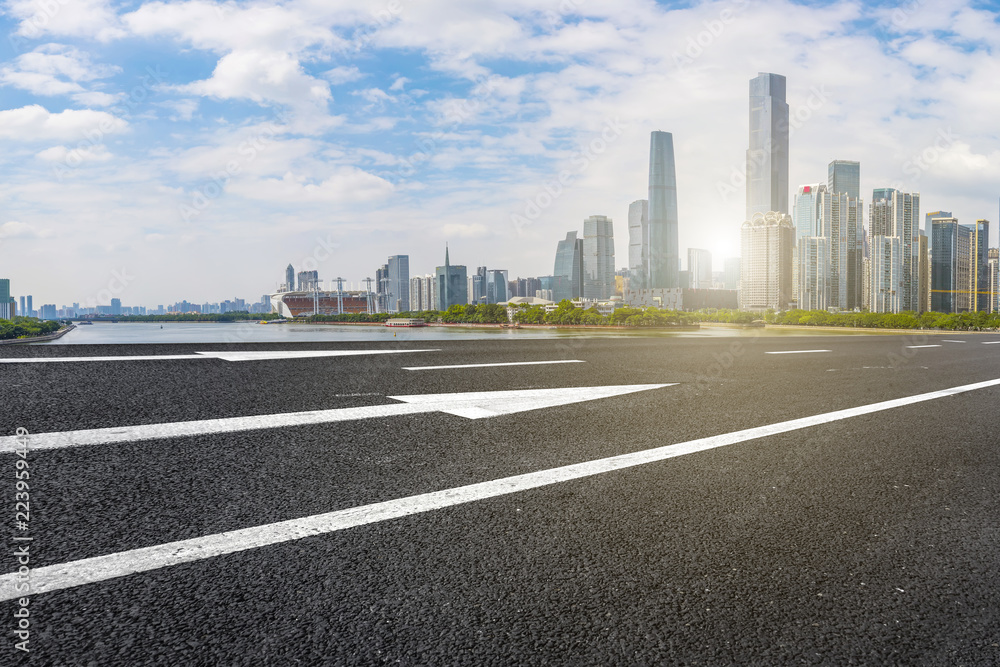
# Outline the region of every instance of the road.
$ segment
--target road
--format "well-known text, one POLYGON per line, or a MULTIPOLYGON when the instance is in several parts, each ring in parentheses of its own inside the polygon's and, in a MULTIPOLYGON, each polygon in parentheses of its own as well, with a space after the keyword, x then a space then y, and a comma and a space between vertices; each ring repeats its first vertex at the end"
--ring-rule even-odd
POLYGON ((18 602, 14 537, 31 535, 30 658, 32 664, 413 664, 739 664, 1000 665, 1000 335, 756 337, 733 338, 596 338, 272 345, 35 346, 0 350, 4 446, 0 447, 9 530, 3 570, 3 665, 25 657, 14 648, 18 602), (14 528, 14 469, 19 457, 30 465, 30 529, 14 528), (26 458, 10 451, 17 426, 31 432, 26 458), (485 392, 526 392, 467 397, 420 397, 485 392), (354 355, 301 356, 334 349, 354 355), (91 358, 51 363, 51 357, 91 358))

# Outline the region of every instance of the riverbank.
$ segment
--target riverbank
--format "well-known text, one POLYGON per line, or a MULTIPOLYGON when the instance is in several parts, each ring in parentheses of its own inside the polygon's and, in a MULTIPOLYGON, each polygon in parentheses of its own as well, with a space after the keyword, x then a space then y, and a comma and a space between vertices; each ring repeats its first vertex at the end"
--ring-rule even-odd
POLYGON ((46 342, 59 339, 70 331, 76 328, 76 325, 71 324, 50 334, 39 336, 11 339, 0 340, 0 345, 27 344, 41 342, 46 342))

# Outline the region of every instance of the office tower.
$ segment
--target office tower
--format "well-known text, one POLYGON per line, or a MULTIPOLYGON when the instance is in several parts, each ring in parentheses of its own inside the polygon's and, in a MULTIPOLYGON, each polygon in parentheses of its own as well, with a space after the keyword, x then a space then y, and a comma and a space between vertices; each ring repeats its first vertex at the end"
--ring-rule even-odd
POLYGON ((33 307, 33 295, 27 295, 26 300, 26 308, 25 315, 32 317, 36 316, 35 315, 33 307))
POLYGON ((931 271, 929 249, 929 238, 921 231, 918 237, 919 278, 918 314, 929 311, 931 307, 930 296, 931 271))
POLYGON ((795 230, 790 215, 773 211, 765 214, 758 213, 750 220, 743 223, 741 233, 741 255, 740 307, 745 310, 787 309, 792 289, 792 250, 795 240, 795 230))
POLYGON ((583 298, 607 300, 614 294, 614 260, 613 221, 606 216, 596 215, 584 219, 583 262, 584 281, 583 298))
POLYGON ((827 189, 833 193, 846 193, 850 199, 860 199, 860 163, 855 161, 835 160, 828 165, 828 176, 827 189))
POLYGON ((928 238, 928 242, 929 252, 933 253, 933 230, 932 221, 936 218, 953 218, 953 212, 938 211, 926 213, 923 228, 923 232, 928 238))
POLYGON ((958 261, 958 243, 959 225, 957 219, 950 217, 932 218, 931 267, 932 271, 931 286, 931 295, 932 311, 944 313, 956 313, 956 293, 957 287, 956 272, 958 261))
POLYGON ((487 275, 487 267, 481 266, 477 268, 476 273, 472 278, 472 292, 471 294, 473 303, 488 303, 486 297, 487 275))
POLYGON ((829 306, 829 292, 828 281, 830 276, 829 259, 830 255, 828 238, 818 236, 807 236, 798 239, 797 259, 799 266, 797 274, 799 279, 798 300, 798 308, 805 310, 826 310, 829 306))
POLYGON ((465 265, 450 265, 449 250, 446 245, 445 265, 437 267, 435 277, 437 283, 438 297, 438 310, 444 311, 454 305, 465 305, 467 301, 467 271, 465 265))
POLYGON ((307 292, 311 291, 315 291, 319 289, 319 284, 318 271, 314 270, 310 271, 300 271, 298 274, 298 287, 297 291, 303 291, 307 292))
POLYGON ((711 289, 713 284, 712 271, 712 261, 711 254, 708 250, 691 248, 688 251, 688 257, 689 287, 695 289, 711 289))
POLYGON ((286 267, 285 274, 285 286, 282 291, 293 291, 295 287, 295 273, 292 265, 290 264, 286 267))
POLYGON ((383 313, 389 312, 388 307, 389 273, 388 263, 379 267, 376 271, 376 312, 383 313))
POLYGON ((752 221, 757 213, 764 214, 769 212, 788 213, 789 108, 785 100, 786 80, 784 76, 770 73, 761 73, 749 83, 749 114, 750 118, 749 145, 746 156, 746 182, 747 186, 746 207, 746 221, 752 221))
POLYGON ((830 273, 827 285, 829 290, 828 307, 850 310, 861 307, 863 282, 863 201, 849 198, 846 193, 833 193, 826 191, 819 194, 820 217, 819 224, 820 234, 829 240, 829 269, 830 273))
POLYGON ((989 299, 990 313, 996 313, 1000 312, 1000 249, 994 248, 989 248, 988 253, 989 299))
POLYGON ((122 309, 121 300, 118 298, 111 298, 111 315, 122 315, 122 309))
POLYGON ((741 260, 738 258, 727 258, 724 263, 723 280, 725 289, 731 290, 735 290, 739 289, 741 260))
POLYGON ((494 304, 506 301, 512 296, 509 289, 508 270, 491 269, 486 271, 485 300, 486 304, 494 304))
POLYGON ((828 191, 825 184, 800 185, 793 201, 793 221, 795 226, 797 239, 813 236, 821 236, 822 234, 819 229, 820 210, 819 205, 820 193, 828 191))
POLYGON ((648 198, 648 231, 647 254, 648 272, 644 288, 677 288, 679 268, 678 223, 676 176, 672 134, 667 132, 655 131, 651 133, 648 198))
POLYGON ((975 228, 962 225, 958 225, 957 233, 955 279, 956 288, 955 301, 956 312, 969 312, 974 310, 975 306, 974 292, 975 280, 975 228))
MULTIPOLYGON (((919 193, 906 193, 890 188, 873 190, 873 199, 870 206, 869 231, 871 238, 879 236, 892 236, 900 239, 902 262, 902 294, 898 302, 902 311, 920 312, 919 200, 919 193)), ((933 239, 929 244, 933 248, 933 239)))
POLYGON ((396 255, 388 257, 388 288, 387 299, 390 313, 409 312, 409 260, 408 255, 396 255))
POLYGON ((583 239, 577 239, 577 232, 567 232, 566 239, 558 242, 554 265, 553 276, 554 280, 553 284, 554 300, 558 302, 567 299, 576 299, 581 297, 583 288, 583 239))
POLYGON ((20 296, 19 300, 19 304, 20 308, 19 309, 18 314, 22 316, 27 316, 26 307, 26 302, 24 296, 20 296))
POLYGON ((973 229, 975 235, 972 248, 972 261, 973 283, 971 309, 977 311, 990 312, 989 267, 988 253, 989 249, 989 220, 979 219, 973 229))
POLYGON ((630 287, 634 290, 644 288, 648 272, 648 200, 638 200, 630 203, 628 215, 629 243, 629 269, 630 287))

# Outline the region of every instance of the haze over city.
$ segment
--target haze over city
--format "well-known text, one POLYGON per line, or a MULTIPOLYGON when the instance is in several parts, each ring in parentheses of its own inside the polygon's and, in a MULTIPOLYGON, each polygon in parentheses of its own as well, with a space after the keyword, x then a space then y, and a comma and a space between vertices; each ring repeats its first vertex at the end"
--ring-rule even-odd
POLYGON ((116 269, 135 277, 118 296, 133 304, 249 298, 274 290, 286 263, 298 265, 322 245, 335 246, 318 268, 324 280, 340 275, 356 286, 391 254, 409 253, 412 272, 432 272, 450 242, 453 262, 504 267, 513 275, 549 275, 556 243, 591 214, 613 217, 618 266, 626 266, 627 204, 646 195, 649 132, 662 129, 675 136, 681 248, 707 247, 717 259, 739 255, 739 227, 744 218, 747 81, 760 70, 785 74, 792 117, 789 187, 823 180, 830 159, 860 160, 863 198, 875 187, 893 186, 921 193, 924 210, 950 210, 962 223, 996 216, 1000 144, 995 132, 997 13, 965 2, 891 4, 722 2, 680 7, 662 3, 526 2, 232 3, 121 4, 90 0, 63 4, 7 2, 2 22, 10 46, 0 72, 4 93, 0 138, 4 145, 0 253, 16 293, 33 292, 36 303, 82 301, 106 288, 116 269), (526 213, 564 169, 573 175, 561 193, 531 217, 526 213), (430 30, 446 14, 448 30, 430 30))

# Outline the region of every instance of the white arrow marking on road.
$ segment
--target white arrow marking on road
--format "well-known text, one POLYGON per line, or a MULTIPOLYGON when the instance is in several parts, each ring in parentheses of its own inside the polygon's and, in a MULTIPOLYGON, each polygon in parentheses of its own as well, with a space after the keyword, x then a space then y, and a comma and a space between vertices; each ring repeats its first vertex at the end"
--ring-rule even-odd
MULTIPOLYGON (((436 412, 440 412, 473 419, 490 417, 605 398, 670 386, 671 384, 633 385, 417 395, 388 396, 403 403, 371 406, 191 421, 33 434, 29 436, 29 451, 35 451, 80 446, 232 432, 436 412)), ((0 454, 13 452, 19 447, 17 436, 0 436, 0 454)))
POLYGON ((794 354, 817 353, 822 353, 831 352, 831 350, 793 350, 791 351, 769 351, 764 354, 794 354))
POLYGON ((0 363, 44 363, 110 361, 144 361, 206 359, 217 359, 234 362, 241 361, 271 360, 350 356, 428 352, 437 352, 441 349, 410 349, 405 350, 327 350, 305 351, 218 351, 198 352, 188 355, 144 355, 122 356, 66 357, 40 357, 0 359, 0 363))
POLYGON ((539 365, 574 363, 585 363, 581 360, 552 360, 548 361, 536 361, 514 362, 492 363, 467 364, 411 367, 405 367, 402 369, 411 371, 430 370, 458 369, 473 368, 497 367, 512 366, 539 365))
MULTIPOLYGON (((1000 379, 987 381, 793 420, 641 451, 429 493, 285 521, 79 560, 67 563, 30 569, 31 595, 79 586, 180 564, 342 530, 583 478, 733 444, 986 388, 1000 386, 1000 379)), ((25 595, 14 588, 21 582, 16 571, 0 577, 0 601, 7 601, 25 595)))

